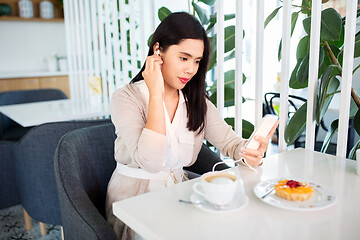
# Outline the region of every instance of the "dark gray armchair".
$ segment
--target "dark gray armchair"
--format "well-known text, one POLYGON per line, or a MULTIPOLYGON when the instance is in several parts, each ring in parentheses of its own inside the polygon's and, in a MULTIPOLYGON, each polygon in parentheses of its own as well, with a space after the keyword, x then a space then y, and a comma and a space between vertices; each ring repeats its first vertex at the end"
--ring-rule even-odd
POLYGON ((54 171, 54 156, 56 148, 61 137, 67 133, 76 129, 97 125, 110 123, 109 119, 105 120, 97 120, 69 121, 48 123, 37 126, 31 129, 14 147, 14 153, 16 161, 16 173, 18 188, 22 205, 28 214, 34 219, 42 223, 60 225, 62 224, 61 219, 60 209, 54 171))
POLYGON ((107 223, 105 215, 105 204, 107 185, 114 170, 116 165, 114 158, 114 151, 115 129, 112 123, 105 125, 76 130, 65 135, 61 140, 56 151, 54 159, 55 174, 59 196, 63 226, 64 234, 64 238, 68 240, 73 239, 102 239, 106 240, 117 239, 115 234, 110 225, 107 223))
MULTIPOLYGON (((0 209, 10 207, 20 203, 20 198, 18 193, 15 169, 15 160, 13 152, 13 148, 15 144, 30 128, 23 127, 10 119, 0 112, 0 184, 0 209)), ((25 90, 1 92, 0 95, 0 106, 7 105, 42 101, 64 99, 68 97, 61 91, 56 89, 40 89, 38 90, 25 90)))
POLYGON ((15 167, 15 161, 13 153, 13 148, 16 142, 6 141, 0 141, 0 199, 0 210, 6 208, 16 205, 20 204, 20 199, 18 191, 16 178, 15 167))
MULTIPOLYGON (((112 124, 97 126, 76 130, 65 135, 60 141, 55 154, 55 173, 59 196, 63 226, 65 239, 116 239, 115 234, 106 220, 105 213, 105 203, 107 187, 108 182, 116 166, 114 158, 114 141, 116 137, 114 133, 115 130, 112 124)), ((187 170, 200 174, 211 170, 212 166, 221 159, 206 146, 204 144, 196 162, 193 166, 187 168, 187 170)), ((226 168, 222 164, 218 168, 226 168)))
MULTIPOLYGON (((55 100, 66 99, 67 97, 61 90, 57 89, 38 89, 34 90, 24 90, 1 92, 0 95, 0 106, 25 103, 46 101, 55 100)), ((4 115, 4 114, 0 113, 0 139, 5 140, 13 141, 17 141, 21 139, 21 137, 31 128, 25 128, 21 126, 4 115)))
MULTIPOLYGON (((191 173, 194 173, 198 175, 201 175, 210 171, 212 171, 213 166, 217 163, 221 161, 222 161, 219 156, 210 149, 207 145, 203 144, 201 149, 198 155, 196 162, 192 165, 188 167, 184 167, 184 171, 185 170, 189 172, 189 177, 193 176, 192 175, 191 173)), ((229 168, 226 164, 219 164, 216 168, 217 172, 219 170, 223 170, 229 168)))

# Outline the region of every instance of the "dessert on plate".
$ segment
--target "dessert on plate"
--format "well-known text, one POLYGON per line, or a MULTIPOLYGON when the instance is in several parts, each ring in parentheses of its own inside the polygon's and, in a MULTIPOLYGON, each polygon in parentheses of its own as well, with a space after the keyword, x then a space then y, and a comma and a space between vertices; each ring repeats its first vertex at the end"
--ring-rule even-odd
POLYGON ((276 195, 282 198, 292 201, 304 201, 308 199, 312 196, 314 191, 313 188, 305 183, 296 181, 294 180, 290 180, 284 179, 286 180, 280 180, 275 186, 276 195))

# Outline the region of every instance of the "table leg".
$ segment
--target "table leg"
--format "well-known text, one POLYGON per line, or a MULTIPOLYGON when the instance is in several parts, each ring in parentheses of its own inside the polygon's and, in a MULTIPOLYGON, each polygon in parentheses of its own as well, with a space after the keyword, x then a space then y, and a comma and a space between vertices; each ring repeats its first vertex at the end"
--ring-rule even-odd
POLYGON ((24 208, 23 209, 24 218, 25 226, 26 230, 28 231, 32 229, 32 224, 30 215, 28 214, 24 208))
POLYGON ((39 222, 40 232, 42 236, 46 235, 47 233, 46 224, 41 222, 39 222))

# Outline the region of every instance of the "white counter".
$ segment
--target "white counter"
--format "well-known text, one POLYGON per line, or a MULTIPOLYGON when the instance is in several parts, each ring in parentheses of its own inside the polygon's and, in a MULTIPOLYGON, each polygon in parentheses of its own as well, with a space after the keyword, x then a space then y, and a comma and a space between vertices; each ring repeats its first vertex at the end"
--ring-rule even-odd
POLYGON ((41 77, 62 76, 68 75, 68 72, 60 71, 53 72, 45 71, 36 71, 34 72, 0 72, 0 79, 22 78, 41 77))

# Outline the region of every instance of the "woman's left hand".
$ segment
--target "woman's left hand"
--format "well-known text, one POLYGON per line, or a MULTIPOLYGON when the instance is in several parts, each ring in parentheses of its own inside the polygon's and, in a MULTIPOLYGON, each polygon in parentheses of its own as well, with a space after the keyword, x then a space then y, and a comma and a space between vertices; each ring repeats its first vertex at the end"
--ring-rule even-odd
POLYGON ((260 166, 263 164, 262 160, 264 157, 271 137, 274 133, 275 132, 278 125, 278 121, 272 129, 269 134, 265 137, 258 136, 254 136, 254 139, 260 143, 259 149, 255 150, 243 147, 241 150, 242 152, 242 156, 251 167, 255 167, 260 166))

